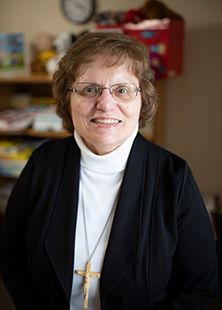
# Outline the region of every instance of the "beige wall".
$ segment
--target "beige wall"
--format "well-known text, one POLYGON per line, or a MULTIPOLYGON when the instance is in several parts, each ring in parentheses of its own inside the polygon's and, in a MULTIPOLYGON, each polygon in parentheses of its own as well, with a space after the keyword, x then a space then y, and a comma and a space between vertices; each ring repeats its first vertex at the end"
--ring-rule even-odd
MULTIPOLYGON (((166 81, 165 118, 165 146, 172 151, 177 153, 187 159, 192 169, 196 179, 202 191, 218 193, 222 199, 222 140, 221 136, 222 130, 222 63, 221 59, 222 51, 222 0, 165 0, 166 4, 184 16, 186 21, 186 41, 184 75, 178 78, 166 81)), ((46 30, 51 33, 56 34, 66 31, 72 31, 77 33, 90 27, 90 24, 80 27, 71 24, 64 19, 59 9, 59 0, 46 0, 42 1, 26 0, 2 0, 0 4, 1 15, 0 22, 0 31, 24 31, 28 45, 35 34, 46 30)), ((144 1, 122 0, 97 0, 99 10, 123 10, 141 6, 144 1)))
POLYGON ((190 165, 197 181, 202 191, 215 193, 220 195, 220 200, 222 201, 222 121, 222 28, 222 0, 168 0, 166 3, 185 16, 186 22, 186 42, 184 65, 184 73, 181 77, 174 80, 168 80, 166 84, 166 101, 165 136, 165 143, 166 147, 186 158, 190 165))

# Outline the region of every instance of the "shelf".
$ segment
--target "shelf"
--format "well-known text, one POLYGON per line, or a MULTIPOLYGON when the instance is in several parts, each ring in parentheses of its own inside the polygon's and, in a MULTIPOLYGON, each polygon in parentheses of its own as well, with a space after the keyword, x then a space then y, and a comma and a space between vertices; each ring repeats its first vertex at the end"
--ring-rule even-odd
POLYGON ((65 131, 36 131, 32 129, 28 129, 23 133, 26 135, 31 137, 44 138, 52 138, 50 139, 57 138, 63 138, 67 137, 71 135, 69 132, 65 131))
POLYGON ((3 76, 5 75, 0 76, 0 84, 49 84, 51 83, 51 79, 50 76, 46 75, 41 75, 35 74, 37 75, 32 74, 34 75, 13 75, 3 76))
POLYGON ((32 129, 29 129, 31 128, 20 131, 0 131, 0 137, 1 137, 24 136, 38 138, 53 138, 51 139, 63 138, 67 137, 71 135, 70 133, 64 130, 65 131, 36 131, 32 129))

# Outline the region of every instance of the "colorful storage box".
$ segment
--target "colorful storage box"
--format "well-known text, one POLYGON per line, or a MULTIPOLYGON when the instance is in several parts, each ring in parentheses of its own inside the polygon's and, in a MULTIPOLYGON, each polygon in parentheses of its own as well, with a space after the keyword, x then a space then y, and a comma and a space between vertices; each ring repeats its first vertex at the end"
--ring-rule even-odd
POLYGON ((184 40, 184 20, 180 19, 176 19, 172 20, 168 19, 161 20, 147 20, 137 24, 133 24, 131 23, 119 26, 113 27, 103 27, 99 26, 97 30, 104 31, 102 30, 115 31, 120 31, 129 35, 144 43, 148 47, 148 52, 151 62, 151 66, 154 72, 156 79, 169 78, 181 75, 183 71, 183 62, 184 40))

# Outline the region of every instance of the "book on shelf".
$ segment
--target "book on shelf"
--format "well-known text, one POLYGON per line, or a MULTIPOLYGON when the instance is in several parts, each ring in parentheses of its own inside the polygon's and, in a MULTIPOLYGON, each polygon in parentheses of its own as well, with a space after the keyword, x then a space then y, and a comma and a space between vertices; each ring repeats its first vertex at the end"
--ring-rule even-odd
POLYGON ((56 114, 54 105, 46 106, 48 105, 31 105, 24 109, 10 109, 0 112, 0 132, 18 132, 26 129, 30 127, 31 128, 36 131, 53 131, 57 132, 59 131, 63 131, 62 121, 56 114))
POLYGON ((35 148, 36 148, 46 140, 44 139, 12 139, 8 140, 4 139, 6 140, 0 140, 0 174, 1 176, 10 177, 18 177, 26 164, 30 156, 35 148))
POLYGON ((1 32, 0 35, 0 76, 3 76, 8 75, 12 76, 16 74, 24 74, 26 70, 25 51, 25 42, 23 33, 18 32, 12 33, 5 33, 1 32))
POLYGON ((9 109, 1 112, 0 113, 0 131, 5 131, 9 132, 14 131, 19 131, 23 130, 31 125, 33 120, 33 116, 30 112, 26 110, 9 109))
POLYGON ((48 106, 31 106, 29 110, 30 111, 32 112, 33 118, 32 125, 32 129, 36 131, 63 131, 62 120, 56 115, 55 106, 56 105, 52 105, 48 106))

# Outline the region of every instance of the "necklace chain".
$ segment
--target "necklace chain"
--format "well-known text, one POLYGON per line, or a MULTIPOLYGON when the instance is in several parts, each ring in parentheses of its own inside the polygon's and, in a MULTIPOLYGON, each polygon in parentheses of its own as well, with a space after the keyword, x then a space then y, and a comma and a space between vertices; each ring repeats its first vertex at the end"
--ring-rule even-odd
POLYGON ((92 258, 95 253, 102 238, 104 234, 108 224, 116 208, 116 206, 118 198, 119 195, 117 193, 117 195, 112 208, 106 221, 101 233, 100 234, 98 239, 90 255, 89 241, 87 229, 86 220, 86 209, 84 197, 84 192, 83 183, 82 185, 82 193, 83 211, 83 215, 84 227, 86 239, 87 253, 88 257, 88 261, 91 261, 92 258))

